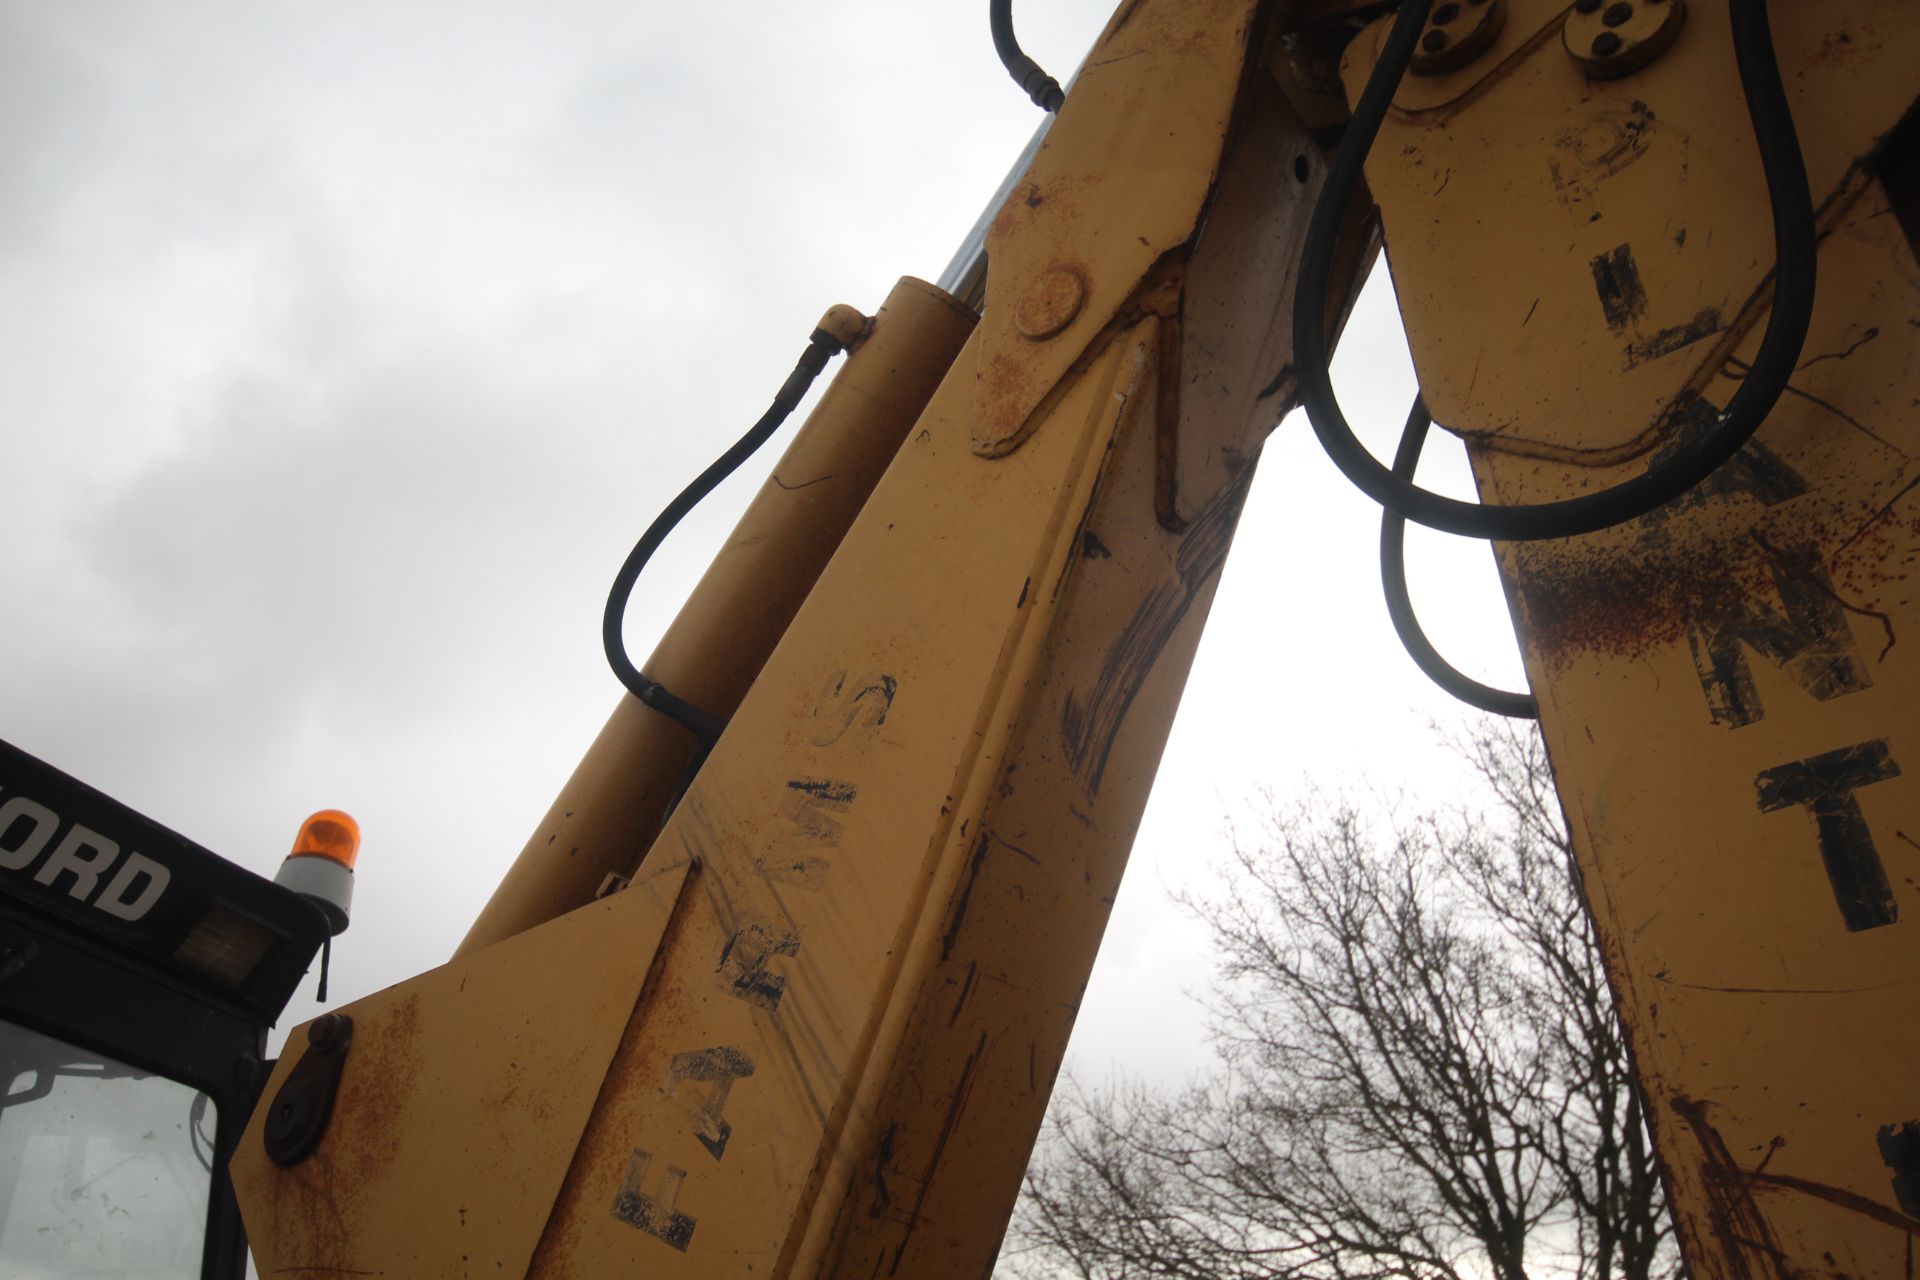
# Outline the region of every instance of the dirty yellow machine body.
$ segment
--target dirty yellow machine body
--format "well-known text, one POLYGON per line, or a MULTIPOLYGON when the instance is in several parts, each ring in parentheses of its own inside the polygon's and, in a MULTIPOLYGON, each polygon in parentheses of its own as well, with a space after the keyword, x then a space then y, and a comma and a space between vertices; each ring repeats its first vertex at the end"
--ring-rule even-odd
MULTIPOLYGON (((1297 402, 1291 319, 1304 238, 1335 136, 1392 18, 1340 0, 1127 0, 1108 25, 985 235, 986 271, 939 288, 905 279, 868 322, 838 314, 851 356, 651 661, 646 675, 728 721, 709 751, 673 720, 625 699, 451 963, 295 1031, 231 1168, 261 1274, 593 1277, 982 1276, 991 1270, 1264 437, 1297 402)), ((1819 291, 1802 359, 1758 436, 1701 487, 1637 520, 1591 535, 1497 546, 1535 696, 1694 1276, 1909 1275, 1920 1222, 1920 804, 1912 568, 1920 552, 1920 212, 1905 119, 1920 91, 1920 15, 1895 0, 1773 4, 1774 37, 1819 223, 1819 291)), ((1727 39, 1728 0, 1469 1, 1440 5, 1383 127, 1334 255, 1324 326, 1333 334, 1383 235, 1428 406, 1466 438, 1486 500, 1538 503, 1641 472, 1743 378, 1773 295, 1767 201, 1727 39)))

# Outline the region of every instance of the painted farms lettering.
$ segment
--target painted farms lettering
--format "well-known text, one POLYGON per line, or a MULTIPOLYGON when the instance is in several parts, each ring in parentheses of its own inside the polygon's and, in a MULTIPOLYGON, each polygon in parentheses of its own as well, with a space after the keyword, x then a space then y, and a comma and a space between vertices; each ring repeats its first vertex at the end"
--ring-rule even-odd
MULTIPOLYGON (((845 823, 859 794, 856 783, 839 778, 806 776, 785 780, 771 809, 777 818, 761 847, 753 852, 752 870, 765 881, 813 893, 825 892, 845 823)), ((734 1128, 723 1113, 734 1085, 755 1075, 755 1061, 740 1047, 720 1045, 676 1053, 659 1090, 678 1104, 693 1137, 716 1163, 725 1157, 734 1128)), ((776 970, 801 952, 801 938, 782 922, 750 918, 739 921, 727 937, 713 967, 720 991, 769 1014, 777 1012, 787 992, 787 976, 776 970)), ((689 1251, 699 1223, 678 1204, 690 1173, 645 1148, 635 1146, 611 1210, 616 1218, 682 1253, 689 1251)), ((851 679, 845 670, 829 674, 812 711, 810 736, 817 747, 843 749, 870 738, 884 724, 899 686, 894 677, 880 672, 851 679)))

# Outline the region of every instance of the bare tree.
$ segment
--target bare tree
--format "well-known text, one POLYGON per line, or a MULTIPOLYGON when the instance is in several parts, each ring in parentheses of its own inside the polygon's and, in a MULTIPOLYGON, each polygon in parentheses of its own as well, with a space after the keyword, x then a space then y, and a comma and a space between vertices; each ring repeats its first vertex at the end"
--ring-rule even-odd
POLYGON ((1521 1280, 1552 1275, 1592 1280, 1660 1280, 1680 1273, 1664 1199, 1591 924, 1579 902, 1573 865, 1543 752, 1532 729, 1490 724, 1461 746, 1487 785, 1486 816, 1458 812, 1374 823, 1353 803, 1316 796, 1270 811, 1259 843, 1239 841, 1223 893, 1186 902, 1211 928, 1222 968, 1210 999, 1219 1064, 1211 1077, 1183 1091, 1062 1089, 1013 1229, 1012 1266, 1022 1274, 1104 1280, 1299 1277, 1303 1280, 1521 1280))

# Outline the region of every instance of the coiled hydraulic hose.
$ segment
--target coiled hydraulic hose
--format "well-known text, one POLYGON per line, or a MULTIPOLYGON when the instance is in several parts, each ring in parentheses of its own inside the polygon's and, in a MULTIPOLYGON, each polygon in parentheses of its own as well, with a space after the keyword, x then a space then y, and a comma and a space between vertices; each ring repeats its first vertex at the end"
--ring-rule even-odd
POLYGON ((706 747, 711 747, 725 727, 725 719, 692 705, 641 673, 627 652, 622 624, 633 589, 643 568, 676 524, 775 433, 800 402, 832 357, 846 349, 842 341, 822 328, 814 330, 805 351, 767 410, 741 438, 694 479, 656 517, 627 556, 614 581, 603 613, 602 640, 607 660, 622 684, 646 706, 662 712, 694 733, 706 747))
POLYGON ((1377 461, 1355 437, 1332 391, 1324 324, 1335 242, 1370 148, 1420 36, 1433 0, 1405 0, 1351 118, 1310 221, 1294 308, 1295 366, 1308 418, 1324 449, 1349 480, 1396 515, 1443 531, 1467 536, 1517 541, 1568 537, 1612 526, 1645 514, 1684 493, 1733 456, 1759 426, 1787 385, 1805 340, 1815 291, 1817 243, 1814 216, 1805 169, 1772 44, 1764 0, 1730 0, 1732 36, 1739 76, 1762 162, 1773 221, 1776 260, 1772 309, 1752 368, 1713 426, 1644 473, 1598 492, 1538 505, 1499 505, 1464 502, 1423 490, 1377 461))
MULTIPOLYGON (((1538 719, 1537 701, 1531 694, 1508 692, 1480 683, 1453 667, 1430 643, 1414 612, 1407 584, 1404 555, 1405 518, 1383 506, 1380 540, 1380 561, 1385 599, 1392 624, 1409 656, 1430 679, 1454 697, 1481 710, 1515 718, 1538 719)), ((1416 397, 1406 422, 1393 465, 1393 475, 1411 482, 1432 420, 1421 397, 1416 397)))

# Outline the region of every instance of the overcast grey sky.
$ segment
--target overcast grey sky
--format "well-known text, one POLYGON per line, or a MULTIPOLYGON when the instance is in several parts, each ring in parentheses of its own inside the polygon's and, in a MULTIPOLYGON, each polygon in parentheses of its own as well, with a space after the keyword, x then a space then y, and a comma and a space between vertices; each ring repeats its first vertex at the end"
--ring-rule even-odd
MULTIPOLYGON (((827 303, 874 307, 897 275, 936 276, 1038 121, 993 56, 983 4, 862 0, 743 4, 117 0, 4 0, 0 5, 0 402, 9 478, 0 512, 0 735, 263 875, 272 873, 308 811, 345 807, 365 829, 354 924, 335 951, 333 997, 347 1001, 444 960, 620 693, 598 650, 598 617, 611 574, 656 509, 761 411, 827 303)), ((1459 782, 1426 727, 1464 714, 1414 670, 1392 638, 1374 574, 1378 513, 1339 478, 1293 418, 1267 451, 1073 1045, 1075 1071, 1175 1077, 1204 1061, 1203 1020, 1183 992, 1206 978, 1204 942, 1166 896, 1217 866, 1226 819, 1263 788, 1372 782, 1447 799, 1459 782)), ((1441 649, 1483 679, 1514 685, 1519 666, 1487 549, 1414 531, 1409 548, 1416 598, 1441 649)), ((1413 388, 1389 293, 1376 279, 1353 322, 1338 366, 1351 412, 1386 454, 1413 388)), ((642 654, 764 472, 749 470, 686 524, 641 585, 628 635, 642 654)), ((1105 21, 1104 0, 1021 4, 1022 41, 1064 79, 1105 21)), ((1458 450, 1436 443, 1424 479, 1463 492, 1458 450)))

